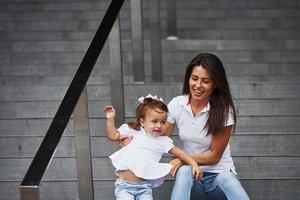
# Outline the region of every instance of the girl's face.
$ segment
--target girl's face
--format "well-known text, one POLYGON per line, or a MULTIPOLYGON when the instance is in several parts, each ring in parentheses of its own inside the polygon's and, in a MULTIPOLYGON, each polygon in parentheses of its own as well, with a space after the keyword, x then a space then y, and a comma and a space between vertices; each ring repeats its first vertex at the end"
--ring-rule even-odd
POLYGON ((195 66, 192 71, 190 77, 189 82, 189 86, 191 98, 191 100, 201 101, 207 103, 208 103, 211 95, 212 94, 215 87, 215 86, 207 70, 200 65, 201 66, 195 66))
POLYGON ((163 135, 166 129, 167 115, 167 113, 163 111, 156 109, 148 109, 143 120, 143 118, 140 119, 141 126, 145 129, 145 131, 148 133, 154 136, 159 136, 163 135))

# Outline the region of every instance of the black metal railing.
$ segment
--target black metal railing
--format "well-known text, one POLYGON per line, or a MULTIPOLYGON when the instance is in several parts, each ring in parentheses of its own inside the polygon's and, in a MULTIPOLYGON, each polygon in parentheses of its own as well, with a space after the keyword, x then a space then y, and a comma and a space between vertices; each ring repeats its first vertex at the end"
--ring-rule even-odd
MULTIPOLYGON (((124 2, 124 0, 112 0, 92 41, 76 73, 63 99, 45 136, 29 168, 20 186, 22 188, 34 187, 38 187, 41 180, 46 170, 50 163, 52 158, 71 116, 81 94, 87 82, 97 60, 101 52, 109 34, 117 17, 124 2)), ((22 193, 21 198, 22 200, 22 193)))

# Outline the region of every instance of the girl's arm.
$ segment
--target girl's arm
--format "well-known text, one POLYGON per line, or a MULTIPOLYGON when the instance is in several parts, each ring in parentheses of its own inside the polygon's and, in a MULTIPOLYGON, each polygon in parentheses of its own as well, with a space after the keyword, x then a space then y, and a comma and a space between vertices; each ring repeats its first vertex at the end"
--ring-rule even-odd
POLYGON ((220 132, 212 136, 212 142, 210 150, 206 152, 199 154, 194 155, 192 156, 199 165, 208 165, 217 164, 220 160, 224 152, 226 147, 228 144, 232 131, 232 126, 228 126, 221 129, 220 132))
MULTIPOLYGON (((168 152, 171 154, 172 154, 188 164, 192 166, 192 170, 193 176, 194 176, 196 180, 200 180, 200 179, 202 176, 202 170, 201 172, 200 168, 197 163, 192 157, 187 154, 182 150, 176 147, 174 147, 168 152)), ((173 173, 173 168, 172 171, 169 173, 173 176, 177 173, 173 173)))
POLYGON ((115 126, 115 108, 114 110, 113 106, 106 106, 104 110, 104 111, 106 115, 106 135, 108 139, 114 141, 118 141, 120 137, 120 135, 115 126))

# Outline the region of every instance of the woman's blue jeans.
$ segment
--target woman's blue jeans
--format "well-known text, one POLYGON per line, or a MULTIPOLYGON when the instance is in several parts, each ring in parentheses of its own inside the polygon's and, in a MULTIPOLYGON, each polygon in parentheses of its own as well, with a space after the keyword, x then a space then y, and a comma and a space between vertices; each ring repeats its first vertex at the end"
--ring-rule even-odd
POLYGON ((249 196, 248 196, 240 182, 237 175, 230 171, 219 173, 214 173, 204 172, 202 177, 200 181, 194 181, 192 175, 192 171, 190 166, 184 165, 177 171, 171 196, 171 200, 224 200, 250 200, 249 196))

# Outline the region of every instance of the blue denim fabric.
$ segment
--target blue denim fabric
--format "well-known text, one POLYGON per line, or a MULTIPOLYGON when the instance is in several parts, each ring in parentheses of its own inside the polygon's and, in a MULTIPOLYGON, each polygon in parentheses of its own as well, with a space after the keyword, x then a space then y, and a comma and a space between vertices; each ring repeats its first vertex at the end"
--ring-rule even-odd
POLYGON ((189 200, 191 195, 191 189, 193 185, 192 169, 191 168, 189 165, 182 165, 178 170, 175 178, 171 196, 171 200, 189 200))
POLYGON ((150 184, 145 181, 137 183, 125 181, 126 180, 117 179, 115 183, 115 196, 117 200, 153 200, 151 184, 150 184))
POLYGON ((194 181, 194 184, 192 188, 191 195, 191 200, 210 200, 208 199, 215 200, 227 200, 227 199, 223 191, 217 184, 215 181, 216 177, 220 174, 216 173, 213 173, 205 172, 204 171, 202 179, 199 181, 194 181))
POLYGON ((237 175, 230 171, 219 173, 214 173, 204 172, 201 181, 193 181, 192 172, 190 166, 184 165, 178 171, 176 175, 171 197, 171 200, 190 200, 188 199, 197 200, 227 200, 225 199, 232 200, 251 200, 247 194, 241 184, 237 175))
POLYGON ((227 200, 227 199, 223 191, 222 190, 218 185, 213 191, 209 192, 205 192, 204 188, 197 188, 193 187, 191 193, 191 200, 227 200))

